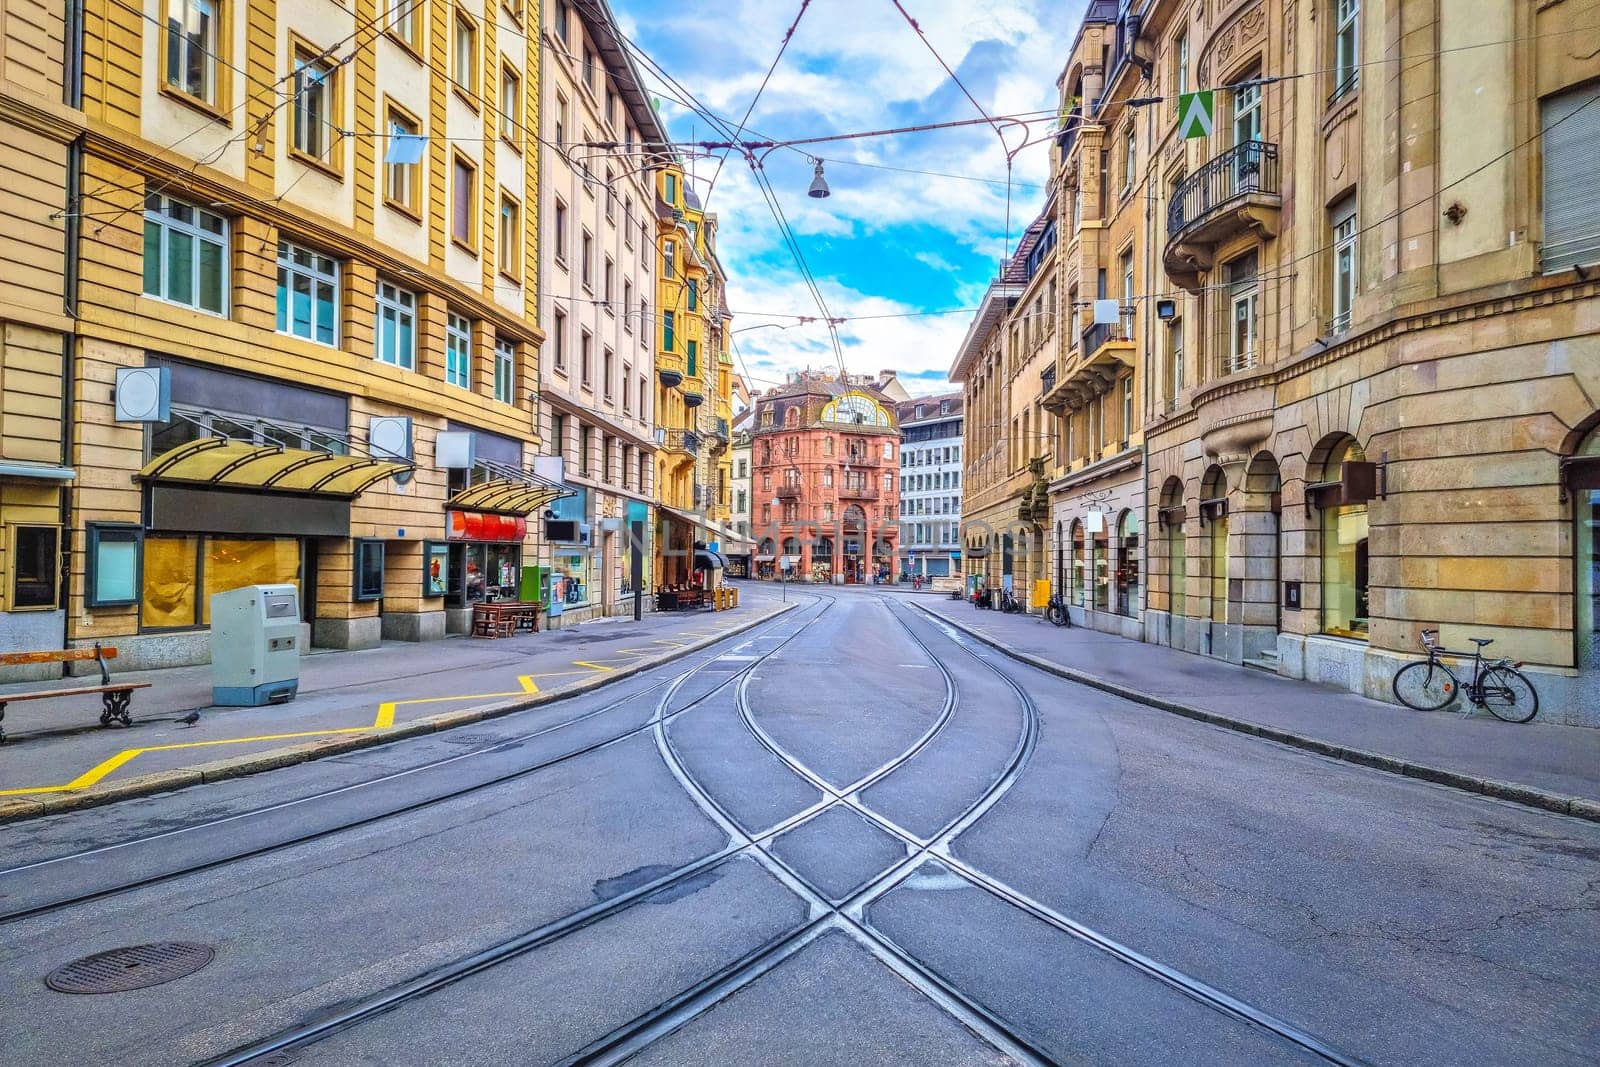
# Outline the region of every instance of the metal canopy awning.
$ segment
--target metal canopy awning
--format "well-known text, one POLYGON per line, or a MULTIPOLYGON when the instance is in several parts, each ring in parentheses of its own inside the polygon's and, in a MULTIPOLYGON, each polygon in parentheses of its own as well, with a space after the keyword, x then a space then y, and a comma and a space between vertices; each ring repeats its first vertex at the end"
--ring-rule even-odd
POLYGON ((657 503, 656 511, 665 517, 708 535, 699 540, 717 540, 724 554, 731 551, 739 553, 750 552, 754 547, 754 541, 735 530, 713 522, 704 516, 684 511, 657 503))
POLYGON ((475 467, 486 469, 492 476, 489 480, 465 488, 450 498, 446 506, 455 509, 497 512, 527 516, 558 499, 576 495, 575 491, 539 475, 510 465, 479 459, 475 467))
MULTIPOLYGON (((353 453, 339 453, 211 435, 183 443, 151 459, 136 477, 139 481, 240 490, 265 491, 352 499, 383 479, 415 469, 412 463, 400 459, 353 453)), ((256 420, 267 430, 298 438, 302 432, 299 428, 256 420)))

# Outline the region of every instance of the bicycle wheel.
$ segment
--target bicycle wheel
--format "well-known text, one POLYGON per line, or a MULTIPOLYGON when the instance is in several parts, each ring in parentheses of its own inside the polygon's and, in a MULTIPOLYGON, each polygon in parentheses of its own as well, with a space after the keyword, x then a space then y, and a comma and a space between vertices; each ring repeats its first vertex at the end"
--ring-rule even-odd
POLYGON ((1538 712, 1538 694, 1530 681, 1521 673, 1510 667, 1492 667, 1486 669, 1482 681, 1482 695, 1484 703, 1495 716, 1507 722, 1522 723, 1531 720, 1538 712))
POLYGON ((1399 702, 1409 708, 1420 711, 1433 711, 1442 709, 1452 702, 1457 695, 1455 682, 1452 676, 1441 666, 1424 661, 1411 663, 1402 668, 1393 676, 1392 687, 1394 695, 1399 702))
POLYGON ((1055 604, 1051 604, 1047 609, 1047 617, 1050 623, 1058 627, 1064 626, 1066 622, 1065 612, 1062 606, 1055 604))

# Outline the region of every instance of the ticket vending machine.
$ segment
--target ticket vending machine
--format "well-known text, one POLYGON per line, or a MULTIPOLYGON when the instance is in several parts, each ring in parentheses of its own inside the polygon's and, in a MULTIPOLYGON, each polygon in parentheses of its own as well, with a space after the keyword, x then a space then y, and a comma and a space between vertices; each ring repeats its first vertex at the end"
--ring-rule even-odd
POLYGON ((297 587, 289 583, 248 586, 215 594, 211 597, 213 703, 222 706, 257 706, 285 703, 295 698, 298 687, 300 652, 300 612, 297 587))

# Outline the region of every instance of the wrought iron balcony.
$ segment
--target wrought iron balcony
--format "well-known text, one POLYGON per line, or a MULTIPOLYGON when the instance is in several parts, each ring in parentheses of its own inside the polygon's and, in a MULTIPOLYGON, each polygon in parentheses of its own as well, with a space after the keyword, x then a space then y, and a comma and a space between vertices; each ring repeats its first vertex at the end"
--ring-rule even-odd
POLYGON ((878 489, 869 484, 844 484, 838 490, 838 496, 842 499, 869 501, 876 501, 879 497, 878 489))
POLYGON ((798 499, 801 494, 801 485, 798 483, 780 483, 775 490, 775 494, 779 499, 788 500, 798 499))
POLYGON ((1282 198, 1278 145, 1262 141, 1246 141, 1224 151, 1185 179, 1174 193, 1168 209, 1165 268, 1174 281, 1193 292, 1201 288, 1200 274, 1213 268, 1215 247, 1247 230, 1272 238, 1279 232, 1282 198))
POLYGON ((719 442, 726 444, 730 439, 730 424, 728 419, 723 417, 716 417, 709 435, 719 442))
POLYGON ((879 456, 870 452, 845 451, 840 460, 844 465, 856 468, 876 468, 882 463, 879 456))
POLYGON ((687 429, 668 429, 663 444, 666 451, 689 455, 698 455, 700 444, 700 437, 695 431, 687 429))
POLYGON ((1041 386, 1041 394, 1048 394, 1055 386, 1057 378, 1056 368, 1053 364, 1045 368, 1040 372, 1041 386))

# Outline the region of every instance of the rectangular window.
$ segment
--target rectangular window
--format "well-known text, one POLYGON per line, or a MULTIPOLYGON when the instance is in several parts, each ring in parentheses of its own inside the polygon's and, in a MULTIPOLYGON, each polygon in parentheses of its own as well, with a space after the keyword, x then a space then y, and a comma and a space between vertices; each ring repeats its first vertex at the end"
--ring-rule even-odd
POLYGON ((166 84, 179 92, 214 108, 220 106, 217 72, 218 59, 224 46, 221 39, 219 14, 215 0, 167 0, 166 84))
POLYGON ((562 43, 570 45, 570 6, 567 0, 556 0, 553 18, 555 31, 562 43))
POLYGON ((494 398, 502 403, 515 404, 515 374, 516 348, 513 342, 497 338, 495 345, 494 380, 494 398))
POLYGON ((580 277, 585 289, 593 290, 593 239, 589 231, 583 230, 581 237, 580 277))
POLYGON ((634 248, 633 231, 633 204, 631 198, 624 197, 624 219, 622 229, 622 234, 625 246, 630 249, 634 248))
POLYGON ((1540 269, 1547 274, 1600 262, 1600 179, 1593 164, 1596 143, 1600 140, 1600 84, 1590 83, 1540 100, 1543 160, 1542 181, 1543 239, 1540 252, 1540 269))
POLYGON ((387 131, 390 136, 384 163, 384 195, 387 203, 415 217, 420 215, 421 194, 420 189, 422 152, 414 152, 418 162, 402 162, 413 158, 413 154, 402 151, 414 143, 409 140, 420 136, 420 124, 416 119, 391 103, 387 108, 387 131))
POLYGON ((336 345, 338 336, 337 312, 339 301, 339 265, 335 258, 281 239, 278 245, 277 274, 277 331, 328 345, 336 345))
POLYGON ((91 523, 87 526, 88 540, 86 587, 86 607, 133 606, 139 602, 142 531, 138 525, 91 523))
POLYGON ((498 269, 501 274, 514 279, 520 278, 522 225, 520 205, 506 193, 501 194, 496 248, 498 263, 498 269))
POLYGON ((1124 178, 1123 193, 1131 190, 1135 181, 1135 174, 1137 167, 1137 133, 1135 127, 1131 121, 1125 133, 1123 154, 1124 172, 1124 178))
POLYGON ((1183 388, 1183 375, 1184 345, 1183 322, 1181 318, 1168 321, 1166 336, 1166 408, 1169 412, 1177 408, 1177 399, 1183 388))
POLYGON ((603 350, 602 373, 602 391, 606 400, 612 400, 614 395, 614 352, 608 347, 603 350))
POLYGON ((672 278, 676 276, 675 242, 671 240, 663 241, 662 250, 662 277, 667 278, 672 278))
POLYGON ((595 91, 596 61, 595 53, 590 49, 586 47, 584 51, 583 70, 583 81, 591 92, 595 91))
POLYGON ((1356 203, 1353 193, 1333 208, 1333 229, 1332 316, 1330 332, 1336 334, 1346 332, 1350 327, 1352 304, 1358 287, 1357 264, 1358 245, 1356 203))
POLYGON ((1262 93, 1260 83, 1249 83, 1231 88, 1233 108, 1233 142, 1235 146, 1262 139, 1263 134, 1262 117, 1262 93))
POLYGON ((387 282, 379 281, 376 300, 378 328, 376 354, 378 361, 409 370, 415 370, 416 352, 415 322, 416 306, 416 294, 387 282))
POLYGON ((384 541, 359 539, 354 542, 355 553, 354 570, 354 599, 358 601, 368 601, 381 599, 383 594, 384 570, 384 541))
POLYGON ((10 550, 10 564, 11 580, 8 610, 41 609, 52 610, 59 607, 60 527, 52 525, 17 525, 11 527, 10 550))
POLYGON ((521 80, 509 64, 502 64, 500 94, 500 117, 499 128, 501 137, 516 143, 521 123, 522 107, 521 80))
POLYGON ((552 413, 550 417, 550 429, 549 442, 550 454, 557 457, 565 456, 566 440, 566 417, 559 413, 552 413))
POLYGON ((631 280, 625 279, 623 293, 623 316, 622 327, 625 333, 632 332, 632 320, 629 312, 633 305, 631 280))
POLYGON ((1188 70, 1189 66, 1189 45, 1187 33, 1182 33, 1177 37, 1174 48, 1175 60, 1175 74, 1174 79, 1175 95, 1189 92, 1188 70))
POLYGON ((605 203, 605 215, 608 220, 613 220, 615 216, 616 197, 615 186, 615 174, 612 168, 608 166, 605 171, 606 198, 605 203))
POLYGON ((677 187, 677 176, 671 173, 665 173, 663 177, 664 198, 669 206, 676 207, 678 202, 677 187))
POLYGON ((568 104, 564 96, 558 93, 556 99, 554 122, 554 143, 560 151, 565 149, 565 129, 567 121, 568 104))
POLYGON ((229 283, 228 224, 222 216, 160 194, 149 194, 146 198, 143 258, 144 293, 220 315, 226 313, 226 295, 229 283))
POLYGON ((632 407, 632 365, 625 362, 622 367, 622 410, 626 413, 631 413, 632 407))
POLYGON ((564 264, 566 259, 567 207, 562 201, 556 200, 554 204, 552 240, 554 258, 560 263, 564 264))
POLYGON ((385 6, 388 13, 388 31, 415 52, 420 52, 421 48, 420 30, 422 21, 420 14, 423 0, 390 0, 385 6))
POLYGON ((567 316, 562 310, 556 310, 553 314, 553 322, 551 337, 553 364, 556 370, 565 372, 566 367, 566 351, 565 342, 567 331, 567 316))
POLYGON ((615 267, 613 259, 608 254, 605 258, 602 277, 602 297, 604 310, 609 314, 614 314, 613 306, 614 294, 614 283, 615 267))
POLYGON ((582 385, 588 387, 592 385, 592 358, 593 338, 591 333, 587 330, 582 330, 580 338, 580 375, 582 385))
POLYGON ((292 149, 297 152, 325 165, 333 165, 330 156, 338 126, 337 101, 337 67, 324 56, 298 48, 295 53, 293 76, 292 149))
POLYGON ((452 78, 456 85, 470 95, 475 97, 477 90, 477 24, 464 12, 457 7, 454 23, 451 72, 452 78))
POLYGON ((668 311, 663 313, 663 350, 670 352, 675 351, 675 312, 668 311))
POLYGON ((1359 0, 1337 0, 1335 15, 1334 75, 1335 89, 1331 95, 1333 99, 1341 98, 1355 89, 1359 81, 1359 0))
POLYGON ((687 282, 687 309, 692 312, 698 310, 698 282, 692 279, 687 282))
POLYGON ((445 383, 465 389, 470 388, 470 374, 472 331, 472 322, 465 317, 454 313, 448 313, 446 322, 445 343, 445 383))
POLYGON ((689 377, 693 378, 698 376, 698 346, 696 341, 691 339, 686 341, 687 361, 687 373, 689 377))
POLYGON ((1123 447, 1126 447, 1134 424, 1133 375, 1129 374, 1122 379, 1121 396, 1121 436, 1123 447))
POLYGON ((476 239, 477 171, 472 162, 460 155, 455 155, 453 164, 451 233, 454 241, 470 250, 476 250, 476 239))
POLYGON ((1226 266, 1231 323, 1227 361, 1222 373, 1231 374, 1256 366, 1257 361, 1256 344, 1259 303, 1259 288, 1257 282, 1256 255, 1251 253, 1235 260, 1226 266))

